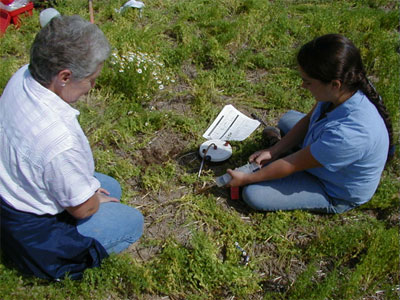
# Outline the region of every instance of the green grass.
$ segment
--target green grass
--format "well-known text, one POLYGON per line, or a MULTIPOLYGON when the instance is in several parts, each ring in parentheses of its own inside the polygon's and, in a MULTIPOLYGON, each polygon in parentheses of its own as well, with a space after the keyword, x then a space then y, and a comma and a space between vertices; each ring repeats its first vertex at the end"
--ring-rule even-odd
MULTIPOLYGON (((118 60, 107 61, 95 89, 76 106, 81 111, 80 122, 91 144, 98 171, 114 176, 121 182, 124 191, 122 202, 139 208, 145 216, 146 223, 144 235, 134 247, 121 255, 111 255, 99 268, 86 271, 81 281, 49 282, 21 275, 4 261, 0 261, 0 299, 300 299, 398 299, 399 277, 399 152, 384 172, 379 188, 371 201, 361 207, 342 215, 327 216, 298 211, 290 212, 260 213, 249 210, 239 202, 231 202, 225 189, 207 188, 215 175, 220 175, 225 168, 240 165, 260 146, 260 130, 244 141, 232 143, 234 153, 232 159, 222 165, 206 166, 199 179, 197 175, 200 163, 196 155, 203 133, 225 104, 232 104, 245 113, 256 113, 272 126, 287 109, 308 111, 314 102, 310 94, 300 88, 301 81, 296 70, 295 55, 300 45, 319 35, 334 32, 345 34, 360 48, 367 72, 385 101, 393 121, 396 142, 399 137, 399 43, 398 39, 399 5, 395 0, 332 1, 320 0, 235 0, 147 1, 141 18, 138 11, 131 9, 121 15, 115 12, 126 0, 95 0, 95 20, 109 39, 118 60), (235 240, 250 254, 250 263, 246 266, 240 264, 240 252, 234 246, 235 240), (129 62, 129 52, 136 54, 129 62)), ((14 72, 29 61, 29 48, 39 27, 37 9, 32 18, 23 18, 21 28, 11 26, 0 40, 0 93, 14 72)), ((89 15, 86 0, 57 1, 57 9, 63 14, 78 14, 87 19, 89 15)))

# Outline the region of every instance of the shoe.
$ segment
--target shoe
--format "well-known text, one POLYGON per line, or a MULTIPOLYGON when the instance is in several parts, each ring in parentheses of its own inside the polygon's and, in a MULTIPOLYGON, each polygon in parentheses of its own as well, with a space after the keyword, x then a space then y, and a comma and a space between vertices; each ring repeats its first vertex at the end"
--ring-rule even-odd
POLYGON ((270 147, 277 143, 281 138, 280 130, 278 128, 270 126, 267 127, 266 126, 262 133, 263 144, 268 147, 270 147))

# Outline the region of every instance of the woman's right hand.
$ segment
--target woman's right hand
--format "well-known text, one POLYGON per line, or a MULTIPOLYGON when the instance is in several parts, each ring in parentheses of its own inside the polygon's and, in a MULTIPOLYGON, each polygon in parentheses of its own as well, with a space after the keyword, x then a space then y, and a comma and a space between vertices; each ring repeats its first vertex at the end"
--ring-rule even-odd
POLYGON ((273 160, 274 160, 274 157, 270 148, 266 149, 260 150, 254 153, 249 157, 249 161, 251 162, 255 162, 259 165, 264 165, 264 164, 273 160))
POLYGON ((110 194, 107 190, 103 188, 99 188, 90 198, 81 204, 74 207, 67 207, 65 208, 71 215, 77 219, 84 219, 96 213, 99 208, 100 203, 111 202, 118 202, 120 201, 116 198, 108 196, 110 194))
POLYGON ((103 188, 99 188, 96 192, 97 193, 99 197, 99 201, 100 203, 111 202, 120 202, 120 200, 116 198, 108 196, 111 194, 107 191, 107 190, 103 188))

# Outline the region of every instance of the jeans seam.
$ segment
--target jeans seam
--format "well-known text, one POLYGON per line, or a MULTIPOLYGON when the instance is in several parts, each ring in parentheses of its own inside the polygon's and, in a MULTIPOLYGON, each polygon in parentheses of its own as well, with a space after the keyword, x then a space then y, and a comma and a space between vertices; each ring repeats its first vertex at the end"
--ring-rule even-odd
MULTIPOLYGON (((102 245, 106 248, 108 248, 109 245, 113 245, 111 246, 113 247, 124 241, 128 243, 132 243, 127 241, 128 240, 129 240, 134 236, 130 235, 125 235, 125 236, 118 239, 106 241, 104 241, 104 245, 102 245)), ((136 241, 140 236, 139 234, 139 237, 134 240, 136 241)), ((135 237, 137 236, 136 234, 135 237)))

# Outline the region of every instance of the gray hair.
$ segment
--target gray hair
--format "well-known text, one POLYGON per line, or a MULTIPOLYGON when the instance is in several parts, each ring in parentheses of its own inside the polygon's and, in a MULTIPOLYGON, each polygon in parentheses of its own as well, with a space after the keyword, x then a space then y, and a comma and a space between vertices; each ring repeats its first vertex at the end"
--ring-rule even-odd
POLYGON ((91 75, 96 71, 97 67, 107 59, 110 53, 110 46, 102 31, 95 25, 76 15, 74 16, 61 16, 55 17, 45 26, 41 30, 36 36, 30 51, 30 59, 29 70, 35 80, 47 87, 59 72, 65 69, 69 69, 72 73, 72 79, 79 80, 91 75))

